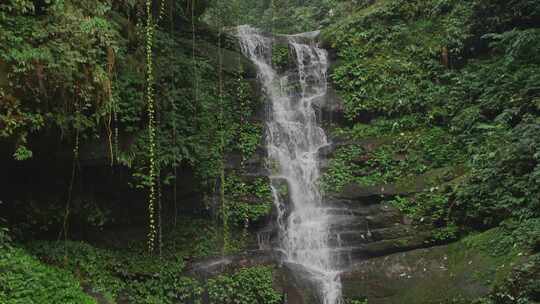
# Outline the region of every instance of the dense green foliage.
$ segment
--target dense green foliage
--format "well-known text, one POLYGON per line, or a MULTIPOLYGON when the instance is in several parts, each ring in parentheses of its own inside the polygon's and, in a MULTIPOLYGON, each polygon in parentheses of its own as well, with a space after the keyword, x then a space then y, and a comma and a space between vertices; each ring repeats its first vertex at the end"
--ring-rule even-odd
POLYGON ((377 117, 367 124, 357 123, 349 130, 337 130, 337 135, 359 140, 372 138, 378 140, 366 153, 352 146, 339 150, 326 178, 329 189, 336 189, 351 181, 366 184, 399 182, 400 178, 422 174, 434 169, 461 166, 465 169, 456 171, 459 178, 443 187, 396 201, 399 207, 418 219, 426 218, 440 225, 458 225, 475 229, 494 226, 509 218, 527 222, 533 231, 538 229, 535 218, 540 217, 538 199, 539 172, 538 153, 539 100, 540 62, 530 53, 540 50, 540 37, 536 28, 530 28, 530 24, 539 18, 540 7, 531 1, 518 1, 519 5, 493 1, 476 1, 472 3, 453 1, 378 1, 373 5, 358 11, 328 29, 325 34, 338 52, 340 63, 332 74, 335 84, 343 95, 346 114, 352 122, 361 122, 364 117, 377 117), (496 20, 491 11, 483 11, 487 6, 500 13, 496 20))
POLYGON ((25 250, 10 247, 6 248, 1 247, 0 250, 0 279, 0 302, 6 304, 43 303, 93 304, 97 302, 83 292, 80 285, 69 272, 51 267, 41 263, 30 255, 25 250))
MULTIPOLYGON (((133 303, 199 303, 205 289, 210 293, 231 292, 235 294, 241 291, 238 286, 254 286, 251 290, 243 289, 247 298, 236 303, 242 304, 255 303, 267 303, 266 299, 280 297, 272 287, 272 270, 265 268, 249 268, 231 276, 221 276, 207 283, 198 281, 185 275, 185 261, 220 255, 223 236, 208 220, 197 220, 182 218, 178 227, 173 231, 165 233, 163 237, 164 251, 161 260, 145 253, 146 249, 143 243, 134 240, 127 248, 103 249, 94 247, 82 242, 33 242, 28 245, 28 251, 47 263, 71 272, 82 285, 91 287, 91 291, 111 301, 126 299, 133 303), (223 279, 233 285, 218 285, 223 279), (269 281, 267 285, 261 284, 269 281)), ((245 242, 239 233, 235 233, 238 237, 230 240, 230 252, 238 251, 245 242)))
POLYGON ((243 269, 231 275, 221 275, 208 281, 208 287, 209 303, 216 304, 245 304, 249 303, 272 304, 277 304, 282 302, 282 295, 276 292, 273 288, 273 272, 271 268, 266 267, 251 268, 243 269))
POLYGON ((262 178, 258 178, 253 181, 244 182, 238 176, 230 175, 226 179, 225 189, 227 204, 229 211, 230 219, 235 225, 247 227, 250 222, 255 222, 270 213, 273 201, 271 190, 268 181, 262 178))
MULTIPOLYGON (((110 160, 132 168, 137 184, 142 186, 148 183, 148 141, 146 103, 144 99, 145 77, 143 33, 144 20, 140 14, 141 3, 112 4, 108 1, 52 1, 37 6, 31 1, 11 1, 0 6, 0 34, 5 42, 0 48, 0 64, 2 68, 0 124, 2 128, 0 136, 14 144, 13 152, 16 159, 23 160, 32 157, 32 143, 28 141, 31 134, 60 133, 68 150, 80 135, 80 141, 96 141, 108 146, 110 160), (123 142, 129 139, 133 143, 127 146, 123 142)), ((244 83, 241 74, 245 63, 226 50, 220 55, 216 47, 205 41, 192 41, 189 31, 175 31, 174 18, 185 19, 181 12, 161 19, 164 25, 156 27, 154 65, 156 115, 157 167, 165 182, 172 179, 172 167, 185 162, 197 169, 202 185, 218 175, 221 165, 222 154, 237 147, 247 154, 254 144, 250 133, 260 134, 258 127, 246 122, 258 104, 249 85, 244 83), (219 90, 219 73, 223 74, 224 90, 219 90), (226 61, 223 68, 218 65, 218 54, 226 61), (192 53, 191 43, 196 43, 195 58, 192 53), (221 147, 221 137, 227 149, 221 147), (168 19, 173 30, 169 31, 168 19)))
MULTIPOLYGON (((162 193, 178 191, 177 173, 181 170, 191 170, 195 172, 194 189, 208 197, 217 192, 216 180, 225 169, 226 154, 240 154, 243 162, 251 158, 262 141, 262 124, 252 119, 261 105, 253 85, 244 78, 251 65, 234 48, 225 36, 210 32, 199 19, 208 4, 204 1, 149 1, 52 1, 40 2, 12 0, 0 5, 0 35, 5 42, 0 47, 0 139, 15 160, 28 162, 35 158, 45 159, 50 150, 41 140, 54 141, 65 159, 73 160, 73 175, 64 185, 77 184, 81 170, 80 155, 89 152, 80 147, 98 146, 97 158, 101 166, 111 165, 111 172, 127 170, 131 176, 128 183, 140 197, 150 195, 150 240, 156 242, 160 221, 162 193)), ((105 202, 95 202, 85 198, 66 196, 62 186, 48 194, 46 205, 29 197, 7 203, 24 220, 15 232, 56 231, 66 224, 66 213, 86 227, 101 229, 118 220, 105 202)), ((248 213, 255 219, 270 211, 266 201, 264 208, 256 205, 251 212, 247 205, 233 205, 232 222, 245 222, 248 213)), ((201 201, 200 209, 208 207, 201 201)))
POLYGON ((316 30, 338 19, 338 16, 342 16, 348 13, 352 8, 365 6, 371 2, 370 0, 263 0, 234 0, 230 1, 220 0, 214 0, 211 5, 206 15, 206 19, 213 24, 218 24, 226 26, 232 26, 248 24, 264 30, 268 32, 289 34, 316 30))
MULTIPOLYGON (((343 98, 346 115, 352 126, 347 128, 335 128, 333 136, 355 143, 339 147, 322 179, 327 192, 339 191, 347 184, 394 186, 402 195, 387 199, 412 219, 415 224, 430 227, 435 242, 453 240, 468 232, 498 227, 497 238, 505 240, 510 246, 524 246, 534 253, 540 249, 539 161, 540 91, 540 62, 534 54, 540 52, 540 4, 536 1, 509 1, 479 0, 467 2, 447 0, 435 1, 412 1, 386 0, 357 10, 324 30, 327 43, 337 50, 339 60, 331 76, 343 98)), ((538 276, 537 263, 533 257, 525 273, 516 270, 492 297, 480 303, 531 303, 538 299, 535 286, 529 282, 538 276), (526 287, 523 292, 516 291, 519 284, 526 287)))
POLYGON ((31 244, 31 252, 43 258, 47 262, 72 272, 78 276, 78 280, 91 287, 93 292, 98 293, 111 301, 124 297, 135 303, 176 303, 180 301, 184 302, 200 297, 202 290, 197 281, 181 275, 183 267, 182 259, 174 259, 170 258, 162 260, 141 254, 98 249, 84 243, 70 242, 61 245, 57 245, 45 242, 31 244))
POLYGON ((37 6, 31 1, 10 1, 0 6, 0 34, 3 42, 0 48, 0 64, 2 68, 1 105, 0 124, 2 128, 0 137, 11 139, 15 144, 14 157, 21 160, 31 157, 33 152, 27 148, 29 134, 46 129, 57 128, 64 132, 75 129, 92 132, 103 124, 107 113, 111 111, 112 87, 112 70, 114 63, 114 54, 119 53, 121 45, 118 29, 105 18, 111 8, 106 3, 94 2, 78 6, 58 1, 37 6))

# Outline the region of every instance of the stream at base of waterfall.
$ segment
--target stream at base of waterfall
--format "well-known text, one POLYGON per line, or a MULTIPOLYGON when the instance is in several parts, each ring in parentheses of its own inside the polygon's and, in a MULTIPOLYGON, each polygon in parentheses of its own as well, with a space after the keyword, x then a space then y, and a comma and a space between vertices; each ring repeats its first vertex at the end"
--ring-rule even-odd
POLYGON ((272 66, 272 50, 274 39, 249 26, 240 26, 237 33, 243 53, 257 66, 258 77, 269 105, 266 134, 266 141, 268 153, 268 164, 272 171, 271 181, 278 215, 279 239, 279 248, 275 249, 281 253, 283 262, 302 269, 302 273, 306 274, 304 279, 310 282, 316 291, 321 304, 337 304, 342 303, 339 266, 340 262, 329 243, 332 215, 323 205, 319 182, 320 173, 318 153, 320 148, 328 145, 327 136, 317 120, 317 116, 313 104, 327 97, 327 80, 328 56, 326 51, 318 47, 314 33, 282 36, 289 45, 290 55, 296 64, 289 71, 280 73, 272 66), (290 204, 285 203, 279 194, 278 186, 284 180, 288 183, 290 204))

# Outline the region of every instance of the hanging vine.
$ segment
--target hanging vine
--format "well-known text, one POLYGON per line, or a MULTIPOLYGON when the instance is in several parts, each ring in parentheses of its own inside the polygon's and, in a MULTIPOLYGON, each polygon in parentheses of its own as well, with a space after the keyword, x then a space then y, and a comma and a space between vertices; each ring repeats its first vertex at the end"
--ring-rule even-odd
POLYGON ((222 40, 222 25, 220 21, 218 36, 218 79, 219 83, 218 87, 219 91, 219 108, 220 134, 220 149, 221 157, 220 180, 220 192, 221 212, 223 228, 223 246, 222 250, 224 254, 229 250, 230 241, 229 238, 230 235, 229 230, 228 219, 229 215, 228 208, 225 196, 225 134, 224 127, 225 129, 224 120, 224 96, 223 73, 223 69, 222 40))
MULTIPOLYGON (((172 165, 174 179, 173 190, 173 207, 174 211, 173 224, 174 229, 177 228, 178 220, 178 205, 177 198, 178 188, 177 190, 178 178, 177 170, 178 164, 178 159, 179 157, 178 152, 175 152, 174 159, 172 165)), ((172 117, 173 115, 172 124, 172 133, 173 147, 177 147, 177 127, 176 123, 177 107, 174 99, 172 97, 170 100, 172 111, 172 117)), ((173 10, 174 2, 170 0, 169 5, 169 17, 170 33, 172 34, 174 27, 174 21, 173 10)), ((176 91, 176 87, 174 82, 172 81, 173 91, 176 91)), ((174 244, 176 247, 176 240, 174 240, 174 244)))
MULTIPOLYGON (((191 15, 192 37, 192 54, 193 76, 193 87, 194 107, 195 117, 197 116, 198 112, 198 74, 196 56, 196 42, 195 19, 195 0, 191 0, 191 15)), ((195 119, 195 128, 197 128, 197 120, 195 119)))
POLYGON ((156 218, 156 175, 157 171, 156 164, 156 132, 155 109, 155 101, 153 61, 153 49, 155 29, 152 12, 152 0, 146 0, 146 13, 147 17, 146 24, 146 54, 147 76, 146 82, 147 86, 146 95, 147 104, 148 126, 149 152, 149 171, 148 180, 149 194, 148 203, 149 221, 148 244, 148 252, 153 253, 155 249, 157 236, 156 218))
MULTIPOLYGON (((242 75, 243 71, 243 67, 240 56, 237 57, 238 71, 238 76, 236 80, 236 87, 237 91, 236 94, 237 102, 240 102, 240 131, 245 127, 246 121, 245 113, 246 103, 245 98, 243 98, 244 93, 244 89, 242 83, 243 78, 242 75)), ((246 213, 243 218, 244 226, 242 232, 242 240, 245 241, 248 237, 249 218, 246 213)), ((240 25, 240 5, 239 1, 235 1, 235 6, 236 26, 239 27, 240 25)), ((244 153, 241 153, 241 165, 243 169, 245 165, 245 157, 244 153)))
POLYGON ((110 165, 113 166, 115 162, 118 158, 118 128, 117 105, 114 97, 113 86, 114 73, 115 59, 115 53, 113 47, 107 47, 107 77, 105 85, 106 93, 109 102, 108 105, 108 117, 106 126, 108 138, 109 151, 110 165))
MULTIPOLYGON (((69 218, 71 211, 71 206, 73 194, 73 189, 75 181, 79 159, 80 132, 81 108, 79 101, 76 98, 75 103, 75 121, 74 125, 75 131, 75 141, 73 151, 73 158, 71 176, 70 182, 68 190, 68 195, 65 208, 63 222, 62 233, 64 241, 64 261, 66 264, 68 259, 67 244, 69 225, 69 218)), ((59 235, 58 240, 60 240, 61 235, 59 235)))

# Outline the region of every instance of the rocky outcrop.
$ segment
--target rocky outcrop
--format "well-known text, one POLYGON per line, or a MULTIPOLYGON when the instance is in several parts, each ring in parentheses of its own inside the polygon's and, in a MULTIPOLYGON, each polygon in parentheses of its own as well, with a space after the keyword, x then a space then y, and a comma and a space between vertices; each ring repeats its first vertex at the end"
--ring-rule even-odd
POLYGON ((328 198, 325 203, 328 209, 333 215, 333 223, 331 227, 330 243, 335 249, 341 265, 345 267, 366 259, 419 248, 427 246, 430 242, 430 233, 418 229, 395 208, 385 203, 371 203, 367 201, 360 201, 332 198, 328 198))
POLYGON ((496 271, 504 271, 510 267, 499 257, 494 257, 477 248, 471 247, 464 241, 453 244, 409 251, 365 260, 355 264, 342 274, 343 292, 345 297, 352 299, 362 299, 367 298, 370 304, 408 304, 431 303, 452 303, 457 300, 462 301, 472 300, 485 295, 490 292, 496 271))
POLYGON ((327 94, 325 98, 317 100, 313 105, 318 115, 319 120, 324 124, 330 124, 347 125, 348 123, 344 111, 343 101, 339 96, 331 84, 328 88, 327 94))

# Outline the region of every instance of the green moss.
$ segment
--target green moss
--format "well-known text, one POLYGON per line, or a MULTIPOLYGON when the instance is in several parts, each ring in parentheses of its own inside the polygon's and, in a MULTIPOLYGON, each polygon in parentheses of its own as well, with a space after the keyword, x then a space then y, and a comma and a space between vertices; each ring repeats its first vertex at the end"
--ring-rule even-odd
POLYGON ((480 295, 488 293, 502 281, 500 280, 508 275, 513 266, 524 260, 519 254, 520 250, 516 248, 507 248, 503 240, 506 233, 498 229, 494 229, 468 237, 461 241, 450 245, 443 252, 432 251, 422 259, 440 261, 449 267, 439 275, 433 274, 430 281, 414 286, 410 289, 404 291, 401 303, 469 303, 480 295), (492 247, 504 246, 507 250, 494 252, 492 247))
POLYGON ((476 279, 488 283, 493 287, 498 285, 505 279, 516 264, 523 261, 527 253, 526 248, 518 245, 513 242, 508 231, 502 228, 495 228, 484 232, 469 236, 458 243, 450 246, 451 265, 455 265, 457 271, 470 271, 472 262, 480 268, 473 273, 476 279), (466 261, 472 253, 474 260, 466 261))

